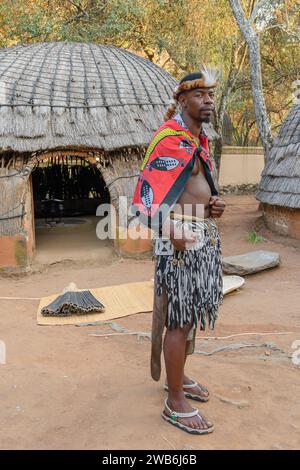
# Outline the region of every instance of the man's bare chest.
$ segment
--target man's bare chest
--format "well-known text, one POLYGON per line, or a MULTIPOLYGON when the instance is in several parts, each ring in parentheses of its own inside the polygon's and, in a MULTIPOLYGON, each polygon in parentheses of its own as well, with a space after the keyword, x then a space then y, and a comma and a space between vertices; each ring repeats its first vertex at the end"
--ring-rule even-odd
POLYGON ((200 160, 199 158, 195 158, 195 160, 193 168, 191 174, 191 176, 198 177, 201 179, 204 178, 206 181, 206 177, 204 168, 203 164, 200 160))
POLYGON ((196 158, 194 164, 191 174, 187 182, 184 190, 196 196, 201 196, 201 200, 203 198, 210 197, 211 193, 211 189, 208 183, 203 165, 199 158, 196 158))

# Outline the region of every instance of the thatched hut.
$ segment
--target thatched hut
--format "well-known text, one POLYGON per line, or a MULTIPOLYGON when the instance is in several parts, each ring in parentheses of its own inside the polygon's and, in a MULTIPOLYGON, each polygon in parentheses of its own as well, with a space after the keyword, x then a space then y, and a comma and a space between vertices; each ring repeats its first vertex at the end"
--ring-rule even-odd
POLYGON ((271 151, 270 158, 263 171, 261 180, 257 194, 257 198, 261 203, 266 223, 269 228, 281 234, 300 239, 300 104, 296 104, 292 109, 282 126, 271 151))
POLYGON ((128 51, 111 46, 75 43, 53 42, 14 47, 0 50, 0 191, 1 197, 0 220, 0 267, 13 266, 25 266, 30 263, 35 249, 35 217, 43 217, 47 200, 56 201, 63 214, 77 214, 84 210, 94 214, 98 204, 109 200, 117 207, 119 195, 124 195, 131 199, 136 182, 136 176, 146 148, 154 132, 161 124, 176 81, 171 75, 152 63, 128 51))

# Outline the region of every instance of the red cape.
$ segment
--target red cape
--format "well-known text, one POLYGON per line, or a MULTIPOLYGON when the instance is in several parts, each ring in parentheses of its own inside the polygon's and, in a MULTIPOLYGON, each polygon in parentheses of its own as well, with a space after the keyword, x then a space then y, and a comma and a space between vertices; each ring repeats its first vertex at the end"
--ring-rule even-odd
POLYGON ((185 185, 191 174, 197 156, 202 160, 206 178, 211 189, 213 195, 217 195, 218 193, 215 187, 212 176, 212 163, 209 157, 208 137, 204 134, 200 134, 198 142, 189 130, 179 125, 175 119, 171 119, 163 124, 156 132, 147 150, 146 155, 141 166, 141 172, 137 184, 133 198, 133 204, 131 208, 131 212, 139 216, 141 222, 156 230, 163 223, 168 213, 176 203, 184 189, 185 185), (163 204, 165 210, 159 210, 163 204))

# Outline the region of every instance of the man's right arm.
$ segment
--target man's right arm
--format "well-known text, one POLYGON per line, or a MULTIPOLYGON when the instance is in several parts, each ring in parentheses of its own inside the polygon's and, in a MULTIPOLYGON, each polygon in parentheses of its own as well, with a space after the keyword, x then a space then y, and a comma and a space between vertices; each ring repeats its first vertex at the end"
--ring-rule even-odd
POLYGON ((196 242, 196 234, 189 230, 183 230, 177 227, 174 221, 168 216, 162 227, 162 236, 169 238, 172 242, 175 248, 180 251, 184 251, 186 248, 186 243, 191 243, 196 242))

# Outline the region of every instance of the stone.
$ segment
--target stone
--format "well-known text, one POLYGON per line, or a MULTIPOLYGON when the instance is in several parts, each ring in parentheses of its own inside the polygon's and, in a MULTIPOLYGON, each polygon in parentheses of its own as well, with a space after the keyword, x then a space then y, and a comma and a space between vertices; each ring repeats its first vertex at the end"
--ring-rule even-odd
POLYGON ((223 272, 226 274, 233 274, 242 276, 255 273, 278 266, 280 263, 280 257, 278 253, 269 251, 261 250, 257 250, 259 251, 250 252, 239 255, 226 257, 223 258, 222 261, 223 272))

